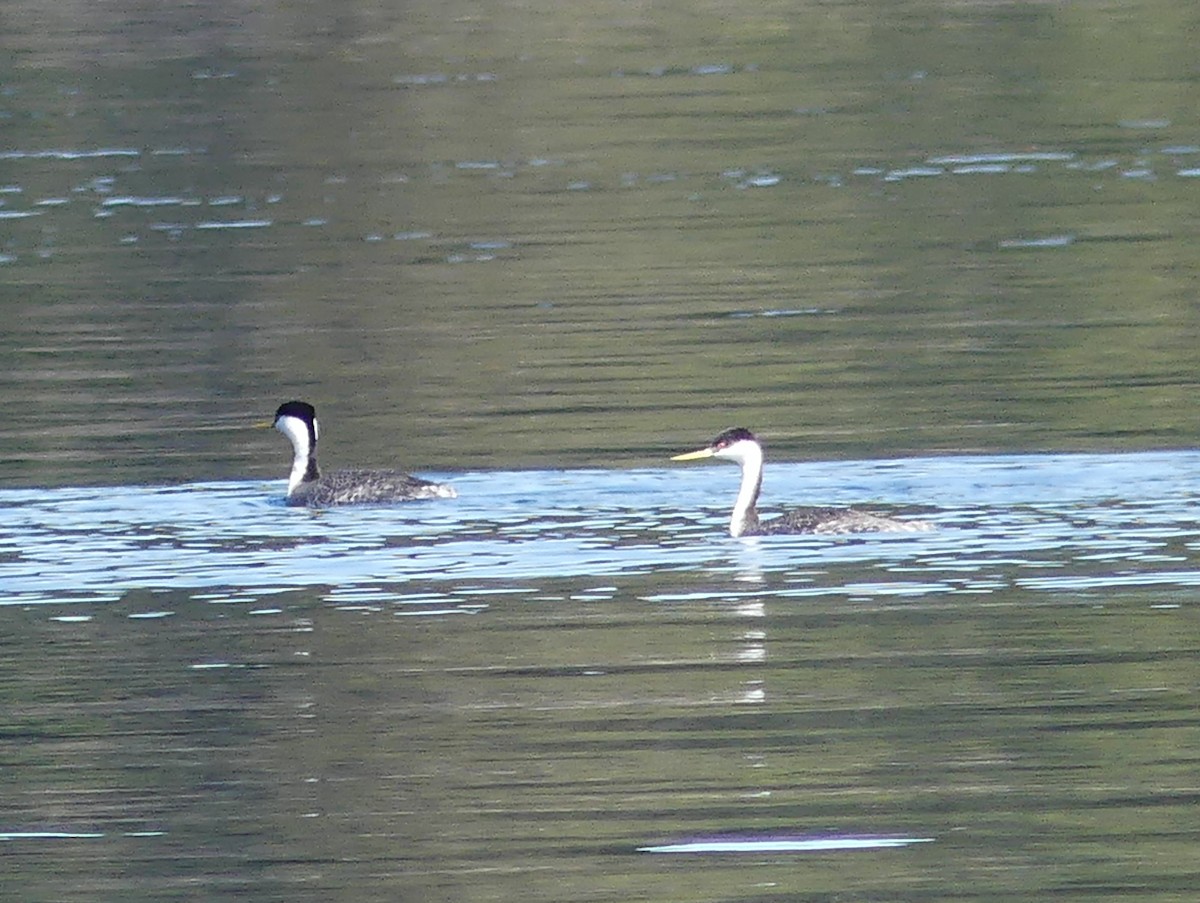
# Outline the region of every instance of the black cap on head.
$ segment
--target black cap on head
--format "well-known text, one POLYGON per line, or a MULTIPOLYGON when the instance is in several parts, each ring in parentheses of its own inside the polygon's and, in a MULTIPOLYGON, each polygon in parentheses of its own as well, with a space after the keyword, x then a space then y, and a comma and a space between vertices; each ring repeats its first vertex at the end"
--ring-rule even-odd
POLYGON ((305 402, 292 400, 284 403, 279 406, 275 414, 275 421, 285 416, 295 417, 304 421, 310 424, 315 420, 315 408, 311 405, 305 402))
POLYGON ((752 432, 745 428, 739 427, 724 431, 713 440, 710 446, 715 449, 723 449, 739 441, 748 440, 754 442, 759 442, 752 432))

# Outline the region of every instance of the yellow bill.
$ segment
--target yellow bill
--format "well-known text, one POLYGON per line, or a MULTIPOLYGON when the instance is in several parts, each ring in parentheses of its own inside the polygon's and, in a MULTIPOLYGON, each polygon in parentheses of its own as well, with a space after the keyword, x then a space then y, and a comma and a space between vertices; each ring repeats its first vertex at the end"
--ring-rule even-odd
POLYGON ((678 461, 694 460, 712 457, 714 453, 712 447, 706 447, 695 451, 684 453, 678 455, 672 456, 671 460, 678 461))

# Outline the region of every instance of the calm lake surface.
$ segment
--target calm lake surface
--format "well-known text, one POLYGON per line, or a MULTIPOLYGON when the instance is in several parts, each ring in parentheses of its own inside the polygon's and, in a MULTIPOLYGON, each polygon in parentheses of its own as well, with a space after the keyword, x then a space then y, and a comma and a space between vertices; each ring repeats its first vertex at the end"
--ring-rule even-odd
POLYGON ((13 0, 0 42, 0 357, 0 885, 16 900, 1094 900, 1193 901, 1200 883, 1199 455, 1195 448, 1200 131, 1195 101, 1197 10, 1184 3, 527 3, 54 5, 13 0), (930 520, 930 534, 731 540, 725 533, 736 470, 667 462, 735 424, 755 429, 769 446, 764 504, 851 504, 930 520), (455 500, 318 513, 282 505, 287 444, 255 425, 290 397, 318 406, 325 465, 400 466, 454 483, 455 500))

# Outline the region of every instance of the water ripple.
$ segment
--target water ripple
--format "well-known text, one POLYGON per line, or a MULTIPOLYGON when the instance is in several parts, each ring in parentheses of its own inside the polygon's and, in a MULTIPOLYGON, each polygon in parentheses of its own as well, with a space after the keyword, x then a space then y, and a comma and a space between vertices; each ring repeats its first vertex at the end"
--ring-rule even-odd
MULTIPOLYGON (((533 597, 548 579, 597 579, 665 572, 687 576, 732 575, 744 588, 734 593, 724 584, 714 598, 742 597, 768 581, 775 595, 786 598, 907 599, 961 594, 986 595, 1012 586, 1039 593, 1081 592, 1124 586, 1195 586, 1197 581, 1194 484, 1200 472, 1200 456, 1166 454, 990 457, 774 465, 770 470, 769 497, 824 503, 898 506, 925 516, 939 528, 930 534, 774 537, 733 540, 725 534, 725 505, 734 491, 736 472, 727 466, 676 470, 468 473, 451 477, 461 492, 458 501, 315 512, 281 505, 281 483, 235 482, 166 487, 0 491, 0 604, 118 600, 134 590, 180 590, 208 594, 212 602, 251 601, 294 590, 317 588, 331 603, 461 612, 478 610, 463 588, 474 585, 533 597)), ((687 594, 714 592, 689 586, 687 594)))
MULTIPOLYGON (((1169 177, 1192 180, 1200 171, 1186 159, 1197 152, 1192 144, 1165 143, 1128 157, 1093 156, 1071 149, 1040 151, 1009 150, 932 154, 916 161, 865 161, 852 151, 842 163, 822 172, 738 166, 712 171, 671 172, 642 178, 630 172, 605 173, 570 171, 570 162, 543 158, 513 159, 471 158, 430 165, 412 174, 406 173, 398 180, 443 185, 450 179, 531 179, 543 183, 549 167, 555 174, 557 190, 579 193, 636 187, 650 190, 679 182, 694 184, 697 195, 717 183, 728 183, 737 188, 772 188, 808 183, 840 189, 854 182, 906 183, 977 176, 1015 179, 1035 172, 1063 178, 1081 174, 1092 180, 1102 173, 1125 182, 1149 182, 1169 177)), ((104 196, 94 218, 104 220, 118 210, 145 211, 161 208, 181 210, 243 203, 241 195, 229 194, 206 203, 185 193, 140 194, 130 178, 143 158, 151 157, 167 165, 192 163, 190 158, 207 154, 206 148, 63 147, 0 150, 0 161, 54 164, 93 160, 133 160, 127 171, 94 177, 82 185, 61 185, 50 201, 34 210, 0 211, 0 217, 31 229, 31 219, 50 212, 58 219, 77 215, 66 201, 69 193, 80 192, 104 196)), ((271 218, 249 216, 243 219, 183 221, 176 223, 144 223, 139 227, 150 233, 167 232, 177 239, 191 232, 284 229, 296 224, 324 228, 331 221, 298 205, 291 213, 271 218)), ((396 75, 394 84, 407 88, 495 82, 492 73, 396 75)), ((637 75, 706 77, 753 71, 718 62, 683 68, 617 73, 625 78, 637 75)), ((1002 247, 1068 246, 1076 236, 1028 239, 1050 245, 1029 244, 1024 238, 1001 238, 1002 247)), ((490 254, 451 254, 449 262, 460 263, 494 259, 490 254)), ((25 187, 16 181, 3 187, 4 192, 23 192, 25 187)), ((397 181, 393 173, 379 177, 385 185, 397 181)), ((349 180, 331 176, 326 184, 341 185, 349 180)), ((389 231, 405 235, 405 229, 379 231, 376 242, 389 231)), ((122 237, 125 244, 134 244, 140 235, 122 237)), ((266 203, 283 203, 279 195, 266 203)))

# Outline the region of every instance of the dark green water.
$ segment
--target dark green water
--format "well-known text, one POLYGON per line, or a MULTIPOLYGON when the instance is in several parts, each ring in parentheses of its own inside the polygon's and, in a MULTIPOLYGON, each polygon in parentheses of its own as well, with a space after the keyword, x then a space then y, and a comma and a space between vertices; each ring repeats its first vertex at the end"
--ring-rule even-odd
POLYGON ((1195 374, 1200 128, 1195 119, 1195 9, 1180 3, 261 4, 52 6, 8 2, 0 44, 0 550, 0 884, 18 900, 544 900, 1191 900, 1196 886, 1196 552, 1195 374), (729 468, 668 469, 667 458, 737 424, 768 439, 768 501, 901 506, 932 518, 937 534, 895 539, 733 542, 721 534, 736 475, 729 468), (293 396, 318 405, 326 463, 405 467, 456 481, 462 498, 449 505, 312 516, 276 505, 287 459, 279 436, 249 428, 293 396), (859 851, 651 854, 639 849, 703 838, 847 838, 870 835, 929 842, 859 851), (1005 458, 1044 450, 1106 454, 1005 458))
POLYGON ((346 451, 363 464, 404 456, 414 468, 649 464, 737 422, 766 433, 779 449, 814 458, 967 450, 1108 449, 1191 445, 1197 326, 1194 257, 1200 143, 1191 103, 1189 23, 1197 14, 1176 4, 791 4, 550 7, 350 4, 329 7, 184 8, 88 19, 10 3, 3 105, 3 330, 6 454, 0 477, 17 485, 234 478, 277 472, 245 425, 291 395, 312 398, 346 451))

